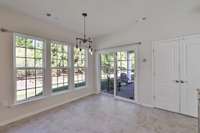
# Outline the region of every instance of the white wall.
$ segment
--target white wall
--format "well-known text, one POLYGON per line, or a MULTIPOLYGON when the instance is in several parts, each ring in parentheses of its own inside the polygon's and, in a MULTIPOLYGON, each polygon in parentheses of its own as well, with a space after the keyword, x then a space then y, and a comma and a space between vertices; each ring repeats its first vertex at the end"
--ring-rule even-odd
MULTIPOLYGON (((12 92, 15 88, 12 87, 13 82, 12 80, 14 75, 12 75, 12 37, 12 33, 4 33, 0 32, 0 104, 0 126, 8 123, 25 117, 33 114, 53 107, 70 101, 78 98, 92 94, 95 92, 94 88, 94 84, 93 77, 92 73, 94 73, 93 65, 94 59, 92 56, 89 56, 89 77, 88 88, 83 89, 69 92, 64 94, 54 96, 46 97, 37 101, 27 103, 19 105, 8 107, 4 105, 11 102, 12 96, 11 97, 12 92)), ((36 35, 37 36, 58 40, 64 41, 68 40, 73 39, 75 35, 68 32, 60 27, 56 27, 55 25, 39 21, 39 20, 31 18, 27 16, 18 14, 10 10, 4 9, 0 7, 0 27, 8 28, 9 30, 36 35)))
POLYGON ((102 48, 111 47, 119 45, 129 44, 140 41, 142 42, 142 44, 139 49, 139 59, 140 57, 139 63, 138 61, 140 67, 139 76, 139 102, 144 105, 153 106, 153 99, 152 76, 152 43, 153 41, 166 39, 172 38, 183 35, 198 33, 200 33, 200 15, 191 13, 185 14, 180 14, 176 13, 172 14, 166 13, 164 14, 157 12, 157 16, 152 16, 148 17, 146 21, 144 22, 135 23, 131 25, 122 31, 107 36, 103 36, 96 39, 96 48, 102 48), (142 62, 143 58, 147 58, 147 62, 142 62))

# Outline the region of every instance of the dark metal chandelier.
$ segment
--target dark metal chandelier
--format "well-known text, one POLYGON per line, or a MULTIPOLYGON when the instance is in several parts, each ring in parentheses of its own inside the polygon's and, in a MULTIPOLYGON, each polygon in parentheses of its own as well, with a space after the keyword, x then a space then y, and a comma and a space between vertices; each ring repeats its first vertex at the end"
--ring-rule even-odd
POLYGON ((76 40, 76 47, 78 50, 78 47, 81 52, 82 48, 83 47, 87 47, 89 51, 90 54, 92 54, 93 50, 92 45, 91 47, 92 41, 90 37, 87 38, 86 35, 86 21, 85 20, 87 16, 87 13, 82 13, 82 15, 84 18, 84 34, 83 38, 77 37, 76 40))

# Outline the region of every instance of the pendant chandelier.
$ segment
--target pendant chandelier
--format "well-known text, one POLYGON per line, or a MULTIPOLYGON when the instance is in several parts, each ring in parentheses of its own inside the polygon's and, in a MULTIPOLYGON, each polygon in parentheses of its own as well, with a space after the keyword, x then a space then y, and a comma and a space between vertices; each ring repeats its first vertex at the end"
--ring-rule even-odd
POLYGON ((87 13, 82 13, 82 15, 84 19, 84 33, 83 38, 77 37, 76 40, 76 48, 80 50, 81 52, 83 46, 84 47, 88 48, 89 53, 92 55, 93 51, 93 49, 91 45, 92 44, 92 40, 89 36, 87 39, 86 34, 86 21, 85 20, 87 16, 87 13))

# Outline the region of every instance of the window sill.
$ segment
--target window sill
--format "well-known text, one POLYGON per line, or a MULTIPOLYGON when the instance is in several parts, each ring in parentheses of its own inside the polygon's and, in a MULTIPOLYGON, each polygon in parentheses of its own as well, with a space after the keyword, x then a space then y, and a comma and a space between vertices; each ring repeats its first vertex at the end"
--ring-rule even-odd
POLYGON ((43 96, 38 97, 34 98, 24 101, 15 102, 13 105, 14 106, 23 105, 21 104, 26 104, 37 101, 42 100, 48 97, 48 96, 43 95, 43 96))
POLYGON ((66 90, 58 92, 51 92, 50 96, 49 94, 50 97, 53 96, 61 95, 69 93, 73 91, 72 89, 67 89, 69 90, 66 90))
POLYGON ((87 88, 87 86, 83 86, 79 87, 74 87, 74 90, 81 90, 87 88))
POLYGON ((63 91, 52 93, 49 95, 45 95, 38 97, 34 98, 24 101, 14 103, 12 106, 10 106, 8 107, 23 105, 24 104, 28 104, 34 102, 45 99, 50 97, 62 95, 72 92, 75 92, 79 90, 85 89, 88 87, 86 86, 81 86, 83 87, 79 87, 71 89, 70 89, 63 91))

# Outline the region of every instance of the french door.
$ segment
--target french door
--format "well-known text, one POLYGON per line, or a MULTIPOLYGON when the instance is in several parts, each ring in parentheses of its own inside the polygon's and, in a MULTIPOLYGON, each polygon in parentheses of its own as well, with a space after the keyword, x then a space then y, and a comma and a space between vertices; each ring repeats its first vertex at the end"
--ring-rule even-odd
POLYGON ((130 101, 134 101, 136 100, 137 92, 137 49, 133 47, 130 51, 129 49, 123 50, 118 50, 100 53, 100 86, 101 92, 112 95, 116 98, 130 101))
POLYGON ((180 110, 179 103, 180 105, 180 101, 179 74, 179 44, 177 40, 172 40, 168 41, 159 42, 159 44, 154 47, 154 59, 155 61, 154 66, 154 70, 155 92, 155 96, 156 100, 155 101, 156 107, 164 109, 175 112, 179 112, 180 110))
POLYGON ((189 36, 181 39, 162 41, 157 43, 154 48, 154 76, 155 98, 155 106, 159 108, 188 115, 192 116, 197 117, 198 107, 198 100, 196 88, 200 88, 200 81, 199 83, 200 75, 200 62, 198 58, 200 57, 200 36, 189 36))

